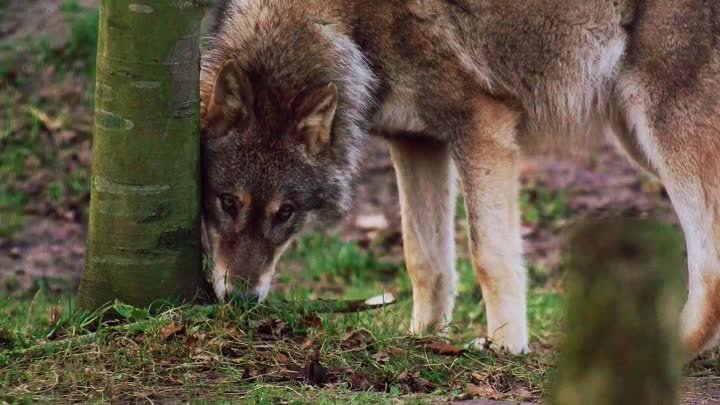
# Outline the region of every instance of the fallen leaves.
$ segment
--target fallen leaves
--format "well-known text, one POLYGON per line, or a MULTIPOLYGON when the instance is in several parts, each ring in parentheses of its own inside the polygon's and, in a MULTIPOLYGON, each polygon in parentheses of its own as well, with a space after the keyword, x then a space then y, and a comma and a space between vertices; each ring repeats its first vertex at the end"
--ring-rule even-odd
POLYGON ((284 321, 279 319, 269 319, 263 321, 256 329, 257 336, 265 340, 277 340, 285 336, 289 333, 289 329, 284 321))
POLYGON ((403 372, 397 377, 397 381, 402 384, 406 386, 409 392, 418 393, 427 393, 432 392, 435 386, 431 382, 424 378, 420 376, 420 372, 411 373, 403 372))
POLYGON ((160 337, 162 341, 168 340, 172 337, 174 337, 179 334, 184 333, 185 329, 183 325, 175 323, 176 322, 172 322, 160 331, 160 337))
POLYGON ((194 335, 189 335, 191 336, 187 336, 184 343, 187 348, 190 349, 194 349, 196 348, 199 341, 199 339, 194 335))
POLYGON ((281 365, 287 365, 292 363, 292 359, 285 354, 283 353, 278 353, 273 356, 273 360, 277 363, 281 365))
POLYGON ((299 325, 302 328, 308 329, 312 328, 317 329, 322 329, 323 327, 322 319, 316 314, 309 314, 303 318, 299 325))
POLYGON ((524 387, 515 387, 514 389, 501 392, 490 384, 486 383, 468 383, 466 387, 466 392, 473 397, 478 398, 492 400, 508 399, 509 396, 513 399, 523 401, 535 398, 531 391, 524 387))
POLYGON ((440 355, 449 356, 458 356, 462 355, 466 350, 449 344, 444 343, 440 343, 434 342, 436 343, 428 343, 424 345, 425 349, 429 351, 440 355))
POLYGON ((52 132, 56 132, 64 126, 65 122, 65 118, 64 116, 53 118, 47 113, 35 107, 31 106, 27 106, 28 111, 33 118, 42 123, 45 128, 52 132))
POLYGON ((506 373, 501 370, 491 370, 493 371, 475 372, 470 375, 470 380, 466 387, 466 392, 476 397, 487 399, 508 399, 510 398, 523 401, 535 398, 535 396, 526 385, 517 379, 514 375, 506 373))
POLYGON ((368 331, 363 329, 347 332, 342 338, 342 342, 340 346, 343 350, 348 351, 357 351, 366 350, 371 344, 375 342, 373 335, 368 331))
POLYGON ((301 350, 306 351, 313 347, 314 343, 315 343, 313 338, 308 336, 303 342, 301 346, 301 350))
POLYGON ((378 352, 370 356, 372 359, 379 363, 386 363, 390 360, 390 356, 388 353, 384 352, 378 352))
POLYGON ((349 380, 350 384, 350 388, 359 391, 367 391, 375 386, 370 382, 366 376, 360 373, 353 369, 347 369, 343 371, 349 380))
POLYGON ((486 399, 496 399, 499 397, 499 393, 491 386, 486 384, 478 385, 472 383, 468 383, 466 389, 468 393, 475 397, 486 399))
POLYGON ((306 381, 308 384, 316 386, 320 386, 324 384, 328 381, 328 370, 321 364, 320 359, 320 351, 315 350, 312 355, 309 359, 303 371, 303 374, 306 381))

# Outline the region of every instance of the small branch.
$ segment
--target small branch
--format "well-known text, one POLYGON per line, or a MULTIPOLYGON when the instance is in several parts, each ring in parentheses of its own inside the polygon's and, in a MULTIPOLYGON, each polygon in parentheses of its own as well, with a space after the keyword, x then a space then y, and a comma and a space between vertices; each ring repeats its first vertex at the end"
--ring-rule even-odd
POLYGON ((381 296, 375 297, 365 300, 349 300, 345 301, 335 300, 320 300, 305 302, 288 302, 272 303, 271 306, 283 309, 287 309, 306 314, 342 314, 363 312, 383 308, 395 304, 397 299, 391 294, 386 294, 381 296))

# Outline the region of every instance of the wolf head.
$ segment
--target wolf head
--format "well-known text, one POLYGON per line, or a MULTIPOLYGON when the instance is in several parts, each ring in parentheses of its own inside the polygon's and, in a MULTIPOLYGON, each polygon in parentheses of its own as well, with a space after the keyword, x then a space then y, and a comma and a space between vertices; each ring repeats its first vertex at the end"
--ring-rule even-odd
POLYGON ((356 171, 360 144, 366 133, 365 116, 372 77, 361 55, 348 39, 324 27, 303 18, 303 8, 294 9, 283 2, 230 2, 204 59, 201 88, 204 247, 215 263, 207 277, 221 301, 238 285, 262 300, 267 295, 276 264, 281 254, 309 217, 336 218, 350 207, 352 177, 356 171))

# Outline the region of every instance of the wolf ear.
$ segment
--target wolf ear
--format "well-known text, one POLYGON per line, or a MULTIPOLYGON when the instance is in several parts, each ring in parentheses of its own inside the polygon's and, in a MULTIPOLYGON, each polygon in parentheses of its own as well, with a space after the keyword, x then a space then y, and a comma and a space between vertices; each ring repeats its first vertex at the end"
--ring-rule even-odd
POLYGON ((218 74, 213 88, 207 111, 207 121, 215 126, 215 131, 220 134, 224 133, 231 127, 236 126, 247 120, 249 116, 253 102, 252 85, 247 75, 242 68, 241 69, 233 59, 227 61, 218 74))
POLYGON ((311 155, 316 155, 331 141, 332 127, 338 104, 338 87, 333 83, 328 84, 313 90, 302 96, 297 104, 296 110, 297 124, 297 129, 299 136, 299 141, 304 144, 311 155))

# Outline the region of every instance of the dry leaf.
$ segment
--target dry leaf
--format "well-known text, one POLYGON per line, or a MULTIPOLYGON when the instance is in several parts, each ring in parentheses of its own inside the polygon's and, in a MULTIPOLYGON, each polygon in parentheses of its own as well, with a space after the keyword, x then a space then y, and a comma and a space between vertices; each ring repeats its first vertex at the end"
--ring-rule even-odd
POLYGON ((534 395, 526 388, 522 387, 514 390, 513 393, 517 399, 524 400, 529 400, 533 399, 534 395))
POLYGON ((372 336, 368 331, 364 330, 357 330, 346 333, 343 337, 343 341, 341 347, 345 350, 363 349, 367 347, 367 344, 372 342, 374 340, 372 336))
POLYGON ((403 355, 408 353, 407 350, 397 347, 390 347, 388 350, 389 353, 395 355, 403 355))
POLYGON ((379 352, 372 355, 371 358, 380 363, 384 363, 388 362, 390 359, 390 355, 384 352, 379 352))
POLYGON ((352 369, 347 369, 345 370, 350 380, 351 386, 354 390, 361 391, 366 391, 371 388, 371 384, 368 381, 366 377, 352 369))
POLYGON ((31 115, 36 119, 42 123, 46 128, 52 132, 56 132, 58 130, 63 126, 64 122, 63 118, 52 118, 46 113, 32 106, 27 106, 28 110, 31 115))
POLYGON ((498 392, 492 387, 490 385, 484 384, 481 386, 469 383, 467 385, 467 392, 473 395, 473 396, 485 399, 494 399, 498 397, 498 392))
POLYGON ((275 340, 288 332, 285 322, 279 319, 273 319, 271 320, 264 320, 262 324, 257 328, 257 335, 262 338, 269 340, 275 340))
POLYGON ((160 338, 164 341, 179 334, 184 331, 184 326, 176 324, 175 322, 171 322, 170 324, 161 330, 160 334, 160 338))
POLYGON ((316 314, 312 314, 305 316, 299 324, 300 327, 307 329, 309 328, 322 329, 323 327, 322 319, 316 314))
POLYGON ((200 339, 197 335, 190 335, 185 338, 185 339, 184 343, 187 348, 192 350, 196 348, 200 339))
POLYGON ((309 350, 314 344, 314 339, 311 337, 307 337, 303 343, 302 342, 301 349, 304 351, 309 350))
POLYGON ((425 346, 427 350, 437 354, 449 356, 458 356, 465 352, 465 350, 461 348, 451 345, 443 343, 430 343, 425 346))
POLYGON ((292 362, 292 360, 286 355, 282 353, 278 353, 274 355, 273 358, 277 363, 284 364, 288 364, 292 362))
POLYGON ((425 379, 421 377, 419 371, 413 374, 409 374, 403 371, 398 377, 398 381, 406 385, 411 392, 420 393, 427 393, 432 391, 434 387, 432 383, 425 379))

